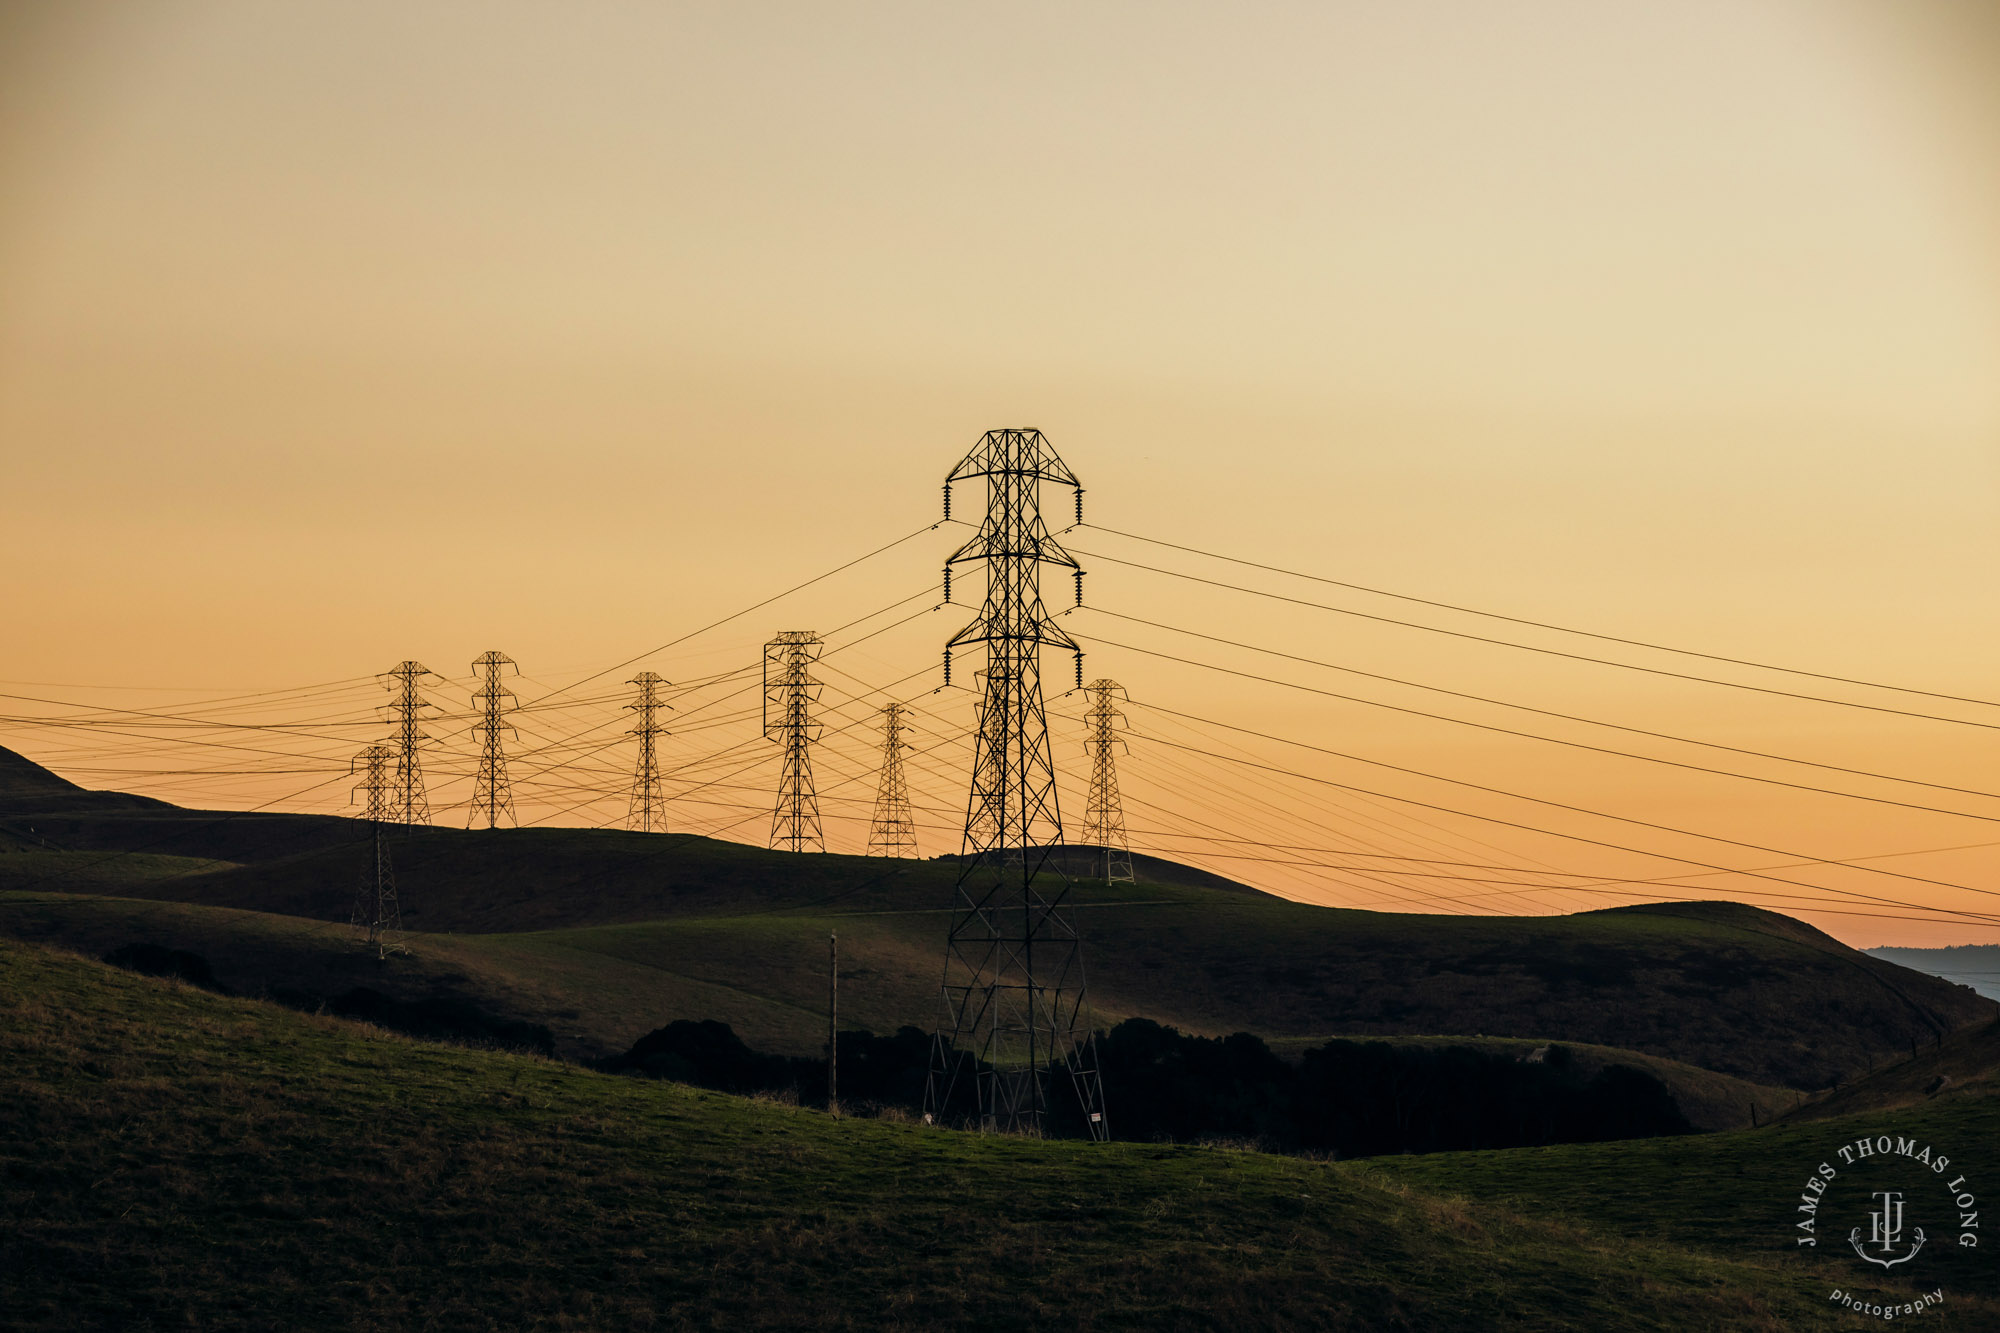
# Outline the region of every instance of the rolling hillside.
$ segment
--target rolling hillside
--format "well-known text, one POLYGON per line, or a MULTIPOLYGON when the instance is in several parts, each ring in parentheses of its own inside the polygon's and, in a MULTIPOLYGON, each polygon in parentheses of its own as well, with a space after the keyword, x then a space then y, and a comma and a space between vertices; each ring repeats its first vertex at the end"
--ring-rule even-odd
MULTIPOLYGON (((1210 1036, 1245 1030, 1273 1040, 1362 1035, 1481 1035, 1623 1048, 1760 1083, 1810 1090, 1854 1079, 1994 1010, 1967 989, 1863 955, 1788 917, 1732 904, 1663 904, 1544 918, 1418 916, 1303 906, 1149 859, 1140 885, 1078 884, 1075 895, 1100 1022, 1140 1015, 1210 1036)), ((933 1023, 953 864, 782 853, 695 837, 577 830, 456 831, 414 829, 393 848, 407 926, 427 936, 417 959, 381 969, 386 982, 504 997, 507 1012, 545 1023, 577 1054, 614 1050, 672 1017, 718 1018, 765 1050, 809 1054, 820 1049, 826 935, 842 937, 844 1019, 877 1031, 933 1023)), ((80 793, 52 775, 38 788, 16 757, 13 784, 84 808, 35 812, 32 827, 66 849, 0 853, 0 928, 97 951, 123 942, 108 923, 122 911, 131 935, 208 954, 230 984, 251 992, 296 975, 352 976, 348 962, 313 958, 343 942, 302 923, 345 921, 366 860, 364 829, 350 820, 219 815, 80 793), (78 891, 186 905, 180 915, 69 903, 78 891), (259 923, 195 908, 265 913, 259 923)))
MULTIPOLYGON (((96 957, 136 941, 199 953, 230 990, 255 995, 274 987, 331 997, 361 985, 403 1001, 443 998, 466 1001, 497 1016, 547 1027, 560 1055, 576 1060, 621 1053, 640 1035, 676 1017, 720 1017, 758 1050, 812 1058, 822 1053, 823 1017, 802 1004, 786 1005, 723 984, 700 982, 662 969, 563 946, 540 936, 416 936, 411 953, 382 961, 354 946, 347 927, 272 914, 116 897, 0 892, 0 936, 63 944, 96 957)), ((1797 1105, 1800 1094, 1635 1051, 1577 1044, 1570 1049, 1587 1073, 1617 1062, 1638 1067, 1660 1079, 1695 1126, 1706 1129, 1733 1128, 1797 1105)), ((868 1001, 866 969, 843 969, 848 993, 862 996, 861 1018, 849 1017, 849 1025, 892 1031, 898 1015, 875 1013, 868 1001)), ((1448 1042, 1525 1056, 1539 1043, 1531 1039, 1391 1037, 1390 1041, 1448 1042)), ((1280 1053, 1318 1045, 1323 1037, 1275 1040, 1280 1053)))
MULTIPOLYGON (((1801 1186, 1821 1161, 1840 1161, 1839 1149, 1860 1137, 1888 1135, 1928 1145, 1953 1159, 1975 1193, 1982 1196, 2000 1174, 2000 1097, 1991 1079, 1956 1096, 1933 1098, 1882 1095, 1920 1071, 1921 1056, 1881 1073, 1877 1091, 1845 1106, 1830 1099, 1773 1126, 1753 1131, 1508 1150, 1370 1158, 1360 1166, 1378 1178, 1461 1199, 1717 1255, 1782 1255, 1793 1242, 1801 1186)), ((1969 1249, 1953 1243, 1962 1212, 1948 1212, 1949 1198, 1921 1198, 1922 1216, 1942 1242, 1927 1253, 1916 1285, 1865 1269, 1847 1256, 1845 1277, 1833 1277, 1828 1285, 1913 1290, 1943 1284, 1953 1304, 1984 1310, 1978 1317, 1959 1310, 1967 1328, 2000 1328, 2000 1261, 1989 1241, 1969 1249)), ((1990 1070, 1995 1030, 1983 1025, 1967 1035, 1966 1053, 1977 1046, 1990 1070)), ((1864 1203, 1843 1221, 1867 1223, 1864 1203)), ((1838 1228, 1828 1254, 1841 1255, 1838 1228)))
POLYGON ((1809 1121, 1862 1113, 1882 1113, 1909 1108, 1952 1105, 1966 1098, 1987 1099, 2000 1093, 2000 1020, 1963 1027, 1908 1059, 1883 1068, 1858 1081, 1788 1113, 1788 1121, 1809 1121))
MULTIPOLYGON (((1713 1177, 1766 1157, 1764 1136, 1726 1135, 1669 1144, 1709 1150, 1709 1173, 1634 1178, 1632 1156, 1574 1157, 1599 1176, 1563 1179, 1564 1189, 1652 1186, 1639 1220, 1450 1199, 1393 1180, 1386 1168, 1157 1145, 1046 1143, 955 1134, 896 1123, 853 1121, 659 1083, 612 1078, 525 1057, 434 1046, 127 974, 45 948, 0 942, 0 1236, 0 1305, 18 1329, 243 1325, 282 1308, 292 1328, 716 1326, 902 1328, 1031 1324, 1051 1328, 1293 1328, 1780 1329, 1818 1318, 1833 1268, 1737 1235, 1650 1238, 1711 1205, 1713 1177)), ((1933 1327, 1988 1328, 2000 1309, 1988 1295, 1956 1291, 1933 1327)), ((1482 1163, 1457 1164, 1448 1188, 1475 1193, 1482 1163)))

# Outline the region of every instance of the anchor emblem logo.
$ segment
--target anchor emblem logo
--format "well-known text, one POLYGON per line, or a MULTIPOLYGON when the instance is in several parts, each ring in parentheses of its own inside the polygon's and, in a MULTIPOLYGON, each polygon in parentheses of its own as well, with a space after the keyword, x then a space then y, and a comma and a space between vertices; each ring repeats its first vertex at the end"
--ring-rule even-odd
POLYGON ((1850 1242, 1858 1256, 1867 1262, 1888 1269, 1912 1259, 1924 1245, 1926 1238, 1922 1228, 1912 1228, 1915 1240, 1906 1253, 1891 1257, 1901 1239, 1904 1229, 1904 1200, 1901 1191, 1876 1191, 1873 1196, 1881 1206, 1870 1214, 1871 1224, 1867 1246, 1877 1248, 1880 1254, 1870 1254, 1861 1239, 1861 1229, 1857 1226, 1850 1232, 1850 1242))

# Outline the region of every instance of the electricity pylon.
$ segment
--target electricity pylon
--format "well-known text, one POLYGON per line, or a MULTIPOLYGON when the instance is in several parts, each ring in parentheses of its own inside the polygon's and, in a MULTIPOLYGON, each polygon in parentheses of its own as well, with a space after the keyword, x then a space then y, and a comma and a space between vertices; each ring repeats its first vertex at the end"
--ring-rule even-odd
POLYGON ((819 687, 810 672, 823 643, 812 631, 786 631, 765 646, 764 665, 765 735, 786 747, 772 823, 770 846, 795 852, 826 851, 810 761, 810 744, 819 737, 811 718, 811 705, 817 701, 819 687))
POLYGON ((657 674, 647 670, 627 682, 639 688, 637 699, 625 708, 639 713, 638 725, 626 733, 639 739, 639 751, 635 767, 627 827, 642 832, 666 832, 665 803, 657 761, 656 739, 669 734, 656 720, 660 708, 672 709, 658 698, 658 687, 669 683, 657 674))
POLYGON ((914 858, 918 856, 914 820, 902 757, 904 745, 902 737, 904 705, 892 702, 883 708, 883 758, 867 853, 872 856, 914 858))
POLYGON ((1092 701, 1085 715, 1088 728, 1085 747, 1093 762, 1082 843, 1100 851, 1094 862, 1108 883, 1135 883, 1116 770, 1115 751, 1126 746, 1115 732, 1125 717, 1112 700, 1114 695, 1125 696, 1125 690, 1111 679, 1099 678, 1086 687, 1092 701))
POLYGON ((384 960, 392 952, 402 952, 400 912, 392 866, 382 827, 390 820, 392 806, 390 768, 397 751, 388 745, 378 744, 367 747, 351 762, 350 773, 361 772, 363 780, 354 790, 365 793, 364 818, 369 822, 373 847, 372 872, 363 875, 350 921, 355 933, 384 960))
POLYGON ((1081 604, 1082 570, 1046 529, 1039 500, 1044 483, 1074 487, 1081 522, 1082 485, 1037 430, 990 430, 945 479, 945 516, 949 518, 951 484, 983 477, 988 497, 980 530, 946 561, 946 598, 954 565, 984 562, 986 593, 979 616, 951 639, 944 650, 947 685, 953 648, 983 643, 986 660, 960 870, 946 948, 942 1025, 934 1041, 925 1112, 934 1122, 962 1117, 961 1102, 969 1091, 979 1127, 991 1131, 1042 1135, 1049 1126, 1051 1071, 1060 1063, 1072 1081, 1084 1124, 1094 1139, 1109 1136, 1078 937, 1067 903, 1070 885, 1053 853, 1063 837, 1040 675, 1040 652, 1045 645, 1076 653, 1077 685, 1082 685, 1082 651, 1047 613, 1039 587, 1044 564, 1072 572, 1081 604))
POLYGON ((514 810, 501 733, 516 730, 502 720, 502 714, 516 705, 516 695, 502 683, 503 668, 517 667, 511 658, 497 651, 487 651, 471 663, 480 685, 471 698, 478 717, 471 730, 481 738, 481 752, 468 823, 469 828, 483 817, 489 830, 496 827, 503 816, 518 823, 514 810))
POLYGON ((395 774, 387 808, 387 821, 407 825, 429 824, 430 816, 420 762, 420 750, 430 738, 420 729, 424 712, 432 707, 421 695, 419 685, 421 678, 435 674, 414 660, 406 660, 383 676, 397 693, 389 706, 394 729, 395 774))

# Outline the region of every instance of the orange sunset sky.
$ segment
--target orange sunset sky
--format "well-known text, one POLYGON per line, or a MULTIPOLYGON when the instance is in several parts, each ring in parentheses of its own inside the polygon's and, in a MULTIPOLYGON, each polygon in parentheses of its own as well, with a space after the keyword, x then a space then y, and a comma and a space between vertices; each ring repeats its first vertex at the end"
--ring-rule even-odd
MULTIPOLYGON (((972 612, 935 606, 938 565, 968 530, 936 523, 941 478, 988 427, 1039 426, 1088 486, 1087 604, 1062 622, 1132 697, 1122 774, 1134 844, 1315 903, 1432 911, 1560 912, 1657 897, 1723 895, 1792 912, 1857 945, 2000 941, 2000 630, 2000 8, 1973 0, 1170 5, 16 3, 0 4, 0 443, 6 503, 0 742, 80 782, 209 807, 349 812, 348 757, 382 735, 380 671, 411 657, 439 672, 428 774, 437 821, 464 824, 474 754, 465 730, 470 659, 497 648, 521 664, 513 772, 521 823, 621 825, 632 761, 623 681, 647 668, 675 681, 669 825, 761 843, 777 764, 756 717, 759 646, 780 629, 828 633, 820 782, 833 850, 865 844, 879 704, 911 702, 923 853, 958 850, 972 666, 939 691, 938 651, 972 612), (1453 606, 1741 660, 1726 663, 1452 611, 1453 606), (717 628, 694 632, 903 536, 901 545, 717 628)), ((1087 762, 1069 662, 1050 661, 1050 710, 1067 816, 1080 819, 1087 762)))

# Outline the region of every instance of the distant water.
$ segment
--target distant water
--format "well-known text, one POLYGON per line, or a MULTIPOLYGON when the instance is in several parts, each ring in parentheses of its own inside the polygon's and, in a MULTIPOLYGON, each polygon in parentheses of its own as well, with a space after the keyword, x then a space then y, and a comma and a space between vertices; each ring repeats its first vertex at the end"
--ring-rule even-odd
POLYGON ((1878 948, 1864 951, 1871 956, 1969 986, 1987 998, 2000 1000, 2000 945, 1966 945, 1941 948, 1878 948))

